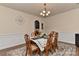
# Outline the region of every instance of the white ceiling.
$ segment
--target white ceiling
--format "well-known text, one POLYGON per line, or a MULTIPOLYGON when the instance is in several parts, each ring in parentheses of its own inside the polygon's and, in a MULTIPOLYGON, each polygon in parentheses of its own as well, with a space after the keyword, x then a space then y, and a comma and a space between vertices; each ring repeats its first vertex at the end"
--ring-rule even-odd
MULTIPOLYGON (((1 4, 0 2, 0 5, 5 6, 10 8, 17 9, 17 10, 25 12, 31 14, 38 16, 40 16, 40 13, 44 6, 43 7, 43 3, 3 3, 1 4)), ((51 15, 49 16, 52 16, 59 13, 65 12, 72 9, 79 8, 79 4, 75 3, 47 3, 47 5, 46 5, 48 10, 52 11, 51 12, 51 15)))

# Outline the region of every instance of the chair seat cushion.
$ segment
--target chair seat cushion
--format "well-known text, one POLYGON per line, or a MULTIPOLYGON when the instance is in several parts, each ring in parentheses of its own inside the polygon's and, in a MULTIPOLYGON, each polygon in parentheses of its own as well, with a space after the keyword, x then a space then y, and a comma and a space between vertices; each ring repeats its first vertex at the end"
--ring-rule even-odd
POLYGON ((36 50, 38 47, 34 45, 31 45, 32 51, 36 50))

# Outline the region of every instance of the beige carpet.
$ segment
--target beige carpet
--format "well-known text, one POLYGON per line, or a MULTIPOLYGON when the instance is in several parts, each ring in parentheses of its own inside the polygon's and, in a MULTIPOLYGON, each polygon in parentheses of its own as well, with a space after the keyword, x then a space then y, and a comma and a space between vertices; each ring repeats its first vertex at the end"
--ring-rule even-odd
MULTIPOLYGON (((52 53, 54 54, 49 53, 49 56, 76 56, 76 49, 75 45, 71 44, 70 44, 59 42, 58 45, 59 48, 55 51, 57 52, 52 53)), ((10 50, 4 51, 3 50, 0 54, 0 56, 25 56, 25 46, 22 47, 10 50)), ((44 56, 42 53, 41 56, 44 56)), ((33 56, 35 56, 34 54, 33 56)))

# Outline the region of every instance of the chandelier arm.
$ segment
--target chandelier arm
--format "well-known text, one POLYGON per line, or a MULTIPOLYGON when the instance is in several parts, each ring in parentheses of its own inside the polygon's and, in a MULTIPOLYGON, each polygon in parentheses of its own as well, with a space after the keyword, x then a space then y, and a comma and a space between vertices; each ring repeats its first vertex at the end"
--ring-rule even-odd
POLYGON ((44 3, 44 8, 42 12, 41 11, 40 15, 45 17, 48 16, 49 16, 50 12, 51 11, 47 11, 46 7, 46 3, 44 3))

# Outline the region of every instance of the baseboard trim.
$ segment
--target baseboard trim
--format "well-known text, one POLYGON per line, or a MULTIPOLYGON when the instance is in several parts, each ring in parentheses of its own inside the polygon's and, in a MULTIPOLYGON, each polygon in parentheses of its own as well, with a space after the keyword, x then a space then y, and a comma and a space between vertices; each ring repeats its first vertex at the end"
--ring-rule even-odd
POLYGON ((57 42, 59 42, 71 45, 75 45, 75 44, 67 42, 59 41, 57 42))
POLYGON ((26 45, 25 44, 25 43, 22 44, 11 47, 0 50, 0 52, 5 51, 7 51, 15 49, 20 48, 26 45))

